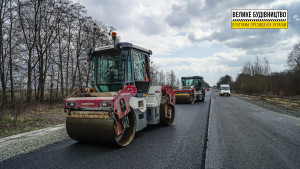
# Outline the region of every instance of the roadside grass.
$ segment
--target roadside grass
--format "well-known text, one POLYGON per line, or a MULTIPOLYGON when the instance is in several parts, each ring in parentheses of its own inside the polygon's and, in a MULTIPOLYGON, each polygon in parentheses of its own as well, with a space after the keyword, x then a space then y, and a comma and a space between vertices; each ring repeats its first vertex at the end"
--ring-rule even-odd
POLYGON ((9 112, 5 113, 0 121, 0 138, 1 138, 21 133, 35 130, 48 127, 51 126, 61 124, 65 122, 65 115, 63 111, 63 104, 54 104, 50 105, 47 103, 36 103, 32 105, 27 107, 26 108, 26 109, 21 112, 17 119, 14 119, 14 115, 13 117, 9 112))
POLYGON ((13 127, 8 128, 7 127, 5 128, 1 128, 0 131, 0 138, 1 138, 13 135, 18 134, 25 132, 36 130, 41 128, 36 127, 32 127, 26 126, 28 127, 18 127, 12 128, 13 127))

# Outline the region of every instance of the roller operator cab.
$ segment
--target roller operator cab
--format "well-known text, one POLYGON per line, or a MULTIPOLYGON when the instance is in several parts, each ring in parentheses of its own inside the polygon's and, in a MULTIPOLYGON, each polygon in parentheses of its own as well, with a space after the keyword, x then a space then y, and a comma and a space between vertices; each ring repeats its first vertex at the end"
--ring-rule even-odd
POLYGON ((155 124, 172 125, 175 115, 175 94, 169 86, 150 86, 151 82, 150 69, 150 59, 151 51, 129 43, 118 43, 113 45, 90 49, 88 52, 88 59, 90 64, 93 68, 92 74, 91 87, 78 90, 65 99, 66 124, 67 132, 72 139, 85 142, 100 142, 115 143, 121 146, 126 146, 133 140, 136 131, 139 131, 151 124, 155 124))
POLYGON ((176 97, 176 103, 189 103, 193 104, 196 101, 204 101, 205 99, 205 90, 203 78, 202 76, 191 76, 189 77, 182 77, 181 80, 182 88, 174 90, 176 97))
POLYGON ((195 101, 204 101, 205 99, 205 90, 204 81, 202 76, 191 76, 189 77, 182 77, 182 85, 183 87, 188 86, 193 86, 195 89, 195 101))

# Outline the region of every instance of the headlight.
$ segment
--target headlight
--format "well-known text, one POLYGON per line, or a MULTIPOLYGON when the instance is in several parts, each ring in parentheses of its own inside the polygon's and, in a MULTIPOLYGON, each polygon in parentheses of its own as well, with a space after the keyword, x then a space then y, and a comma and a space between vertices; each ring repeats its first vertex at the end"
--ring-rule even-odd
POLYGON ((76 103, 75 105, 75 102, 67 102, 67 107, 75 107, 76 103))

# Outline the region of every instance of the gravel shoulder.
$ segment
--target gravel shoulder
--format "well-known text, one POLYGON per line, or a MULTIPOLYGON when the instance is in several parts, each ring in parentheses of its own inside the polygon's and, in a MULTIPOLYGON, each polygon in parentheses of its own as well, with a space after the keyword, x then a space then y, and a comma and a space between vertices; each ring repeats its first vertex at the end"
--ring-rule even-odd
POLYGON ((261 96, 247 95, 236 93, 232 93, 232 95, 238 98, 256 105, 264 108, 278 113, 296 117, 300 117, 300 98, 296 97, 292 98, 283 98, 271 96, 261 96))
POLYGON ((34 131, 24 133, 11 136, 0 139, 0 163, 6 162, 4 161, 8 159, 9 159, 18 155, 29 153, 33 151, 54 143, 59 142, 63 140, 68 139, 68 136, 65 128, 65 124, 62 124, 54 126, 34 131))

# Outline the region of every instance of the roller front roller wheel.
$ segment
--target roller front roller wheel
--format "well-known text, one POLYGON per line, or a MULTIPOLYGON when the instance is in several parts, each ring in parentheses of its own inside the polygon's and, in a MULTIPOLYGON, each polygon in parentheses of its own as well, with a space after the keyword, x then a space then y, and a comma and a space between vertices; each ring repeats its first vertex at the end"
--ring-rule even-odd
POLYGON ((195 99, 194 94, 190 96, 190 104, 194 104, 195 101, 194 97, 195 99))
POLYGON ((133 139, 135 135, 136 129, 136 117, 134 112, 133 110, 127 115, 128 117, 129 125, 130 126, 125 129, 124 129, 123 133, 118 136, 115 134, 114 123, 115 123, 113 119, 83 118, 77 118, 67 117, 66 124, 67 133, 71 139, 81 142, 88 142, 101 143, 114 144, 120 146, 127 146, 133 139))
POLYGON ((171 105, 168 105, 166 101, 165 103, 160 105, 160 124, 166 126, 171 126, 173 123, 175 116, 175 107, 171 105))
POLYGON ((129 114, 128 112, 129 127, 126 128, 120 136, 115 136, 115 139, 118 145, 121 146, 126 146, 130 143, 131 143, 135 136, 136 130, 136 117, 134 111, 132 110, 129 114))

